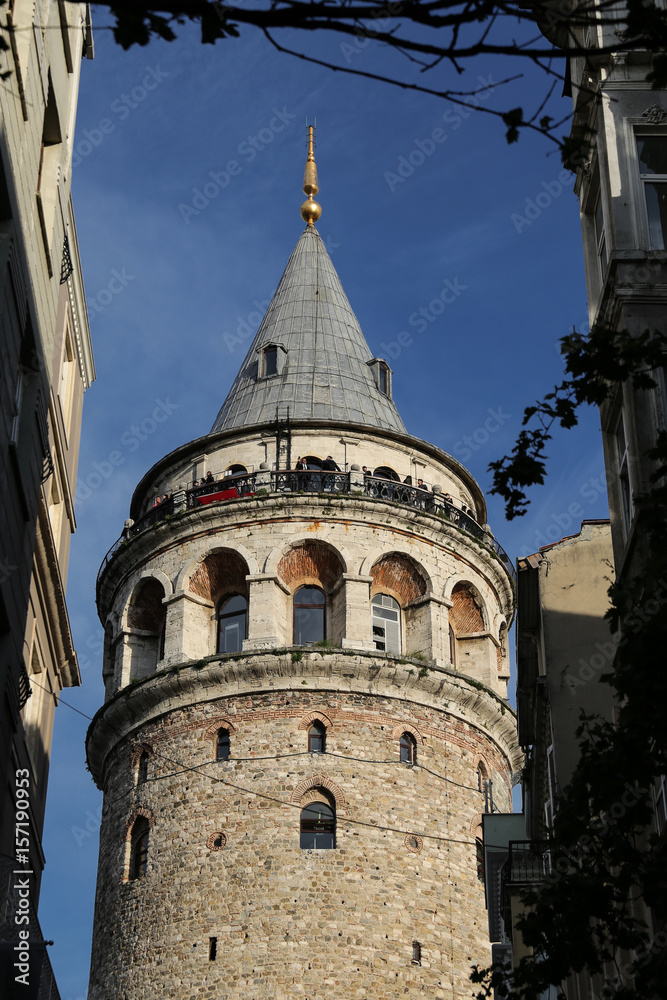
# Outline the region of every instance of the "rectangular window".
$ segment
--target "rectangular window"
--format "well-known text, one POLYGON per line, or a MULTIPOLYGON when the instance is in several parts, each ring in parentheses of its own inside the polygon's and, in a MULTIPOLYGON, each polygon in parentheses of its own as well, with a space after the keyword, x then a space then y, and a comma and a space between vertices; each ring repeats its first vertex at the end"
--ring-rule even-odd
POLYGON ((600 279, 603 281, 606 273, 608 258, 604 220, 602 196, 599 192, 597 198, 594 213, 594 221, 596 246, 599 262, 600 279))
POLYGON ((636 139, 640 178, 643 190, 650 245, 651 249, 665 249, 667 245, 667 135, 651 134, 637 134, 636 139))
POLYGON ((667 827, 667 793, 665 776, 662 775, 654 779, 654 796, 656 816, 656 821, 658 833, 662 834, 667 827))
POLYGON ((634 515, 633 491, 629 465, 629 451, 624 416, 621 412, 615 432, 615 443, 620 495, 621 509, 624 531, 627 538, 634 515))

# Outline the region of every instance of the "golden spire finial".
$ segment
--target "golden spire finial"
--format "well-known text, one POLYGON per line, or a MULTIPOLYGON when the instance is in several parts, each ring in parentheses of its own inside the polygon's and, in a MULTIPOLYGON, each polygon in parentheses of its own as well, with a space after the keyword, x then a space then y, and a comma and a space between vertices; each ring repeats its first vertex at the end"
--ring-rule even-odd
POLYGON ((315 130, 314 126, 308 126, 308 154, 305 168, 303 190, 308 199, 301 205, 300 212, 302 219, 309 225, 313 225, 321 216, 321 206, 313 199, 319 190, 317 180, 317 170, 314 156, 315 130))

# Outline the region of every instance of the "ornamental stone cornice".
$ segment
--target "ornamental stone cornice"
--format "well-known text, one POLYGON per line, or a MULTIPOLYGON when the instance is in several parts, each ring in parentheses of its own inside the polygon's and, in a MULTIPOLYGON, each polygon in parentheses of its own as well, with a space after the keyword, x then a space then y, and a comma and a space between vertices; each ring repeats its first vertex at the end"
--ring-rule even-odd
POLYGON ((497 745, 507 760, 511 773, 516 773, 522 765, 523 756, 517 742, 515 713, 510 706, 484 685, 452 670, 398 657, 379 658, 377 654, 354 650, 312 650, 288 647, 283 649, 240 654, 184 663, 122 689, 97 712, 89 727, 86 743, 88 766, 98 786, 102 787, 106 762, 113 748, 138 730, 168 713, 224 698, 269 693, 294 689, 366 695, 406 702, 442 712, 486 733, 497 745))

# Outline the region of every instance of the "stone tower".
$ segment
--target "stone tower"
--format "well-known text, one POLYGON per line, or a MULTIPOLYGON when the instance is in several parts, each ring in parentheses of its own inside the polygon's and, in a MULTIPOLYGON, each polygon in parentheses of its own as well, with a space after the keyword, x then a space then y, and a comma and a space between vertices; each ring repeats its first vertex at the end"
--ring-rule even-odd
POLYGON ((302 215, 307 224, 288 262, 276 293, 210 433, 170 453, 150 470, 135 491, 125 532, 104 560, 98 579, 98 609, 105 628, 105 703, 91 724, 87 745, 89 766, 104 795, 89 1000, 142 1000, 157 996, 227 1000, 470 997, 470 964, 490 960, 477 840, 484 810, 510 808, 510 779, 519 762, 513 713, 505 700, 509 667, 506 638, 514 607, 513 571, 486 524, 484 497, 471 475, 453 457, 407 433, 392 399, 392 373, 384 359, 373 358, 314 223, 320 214, 311 138, 302 215))

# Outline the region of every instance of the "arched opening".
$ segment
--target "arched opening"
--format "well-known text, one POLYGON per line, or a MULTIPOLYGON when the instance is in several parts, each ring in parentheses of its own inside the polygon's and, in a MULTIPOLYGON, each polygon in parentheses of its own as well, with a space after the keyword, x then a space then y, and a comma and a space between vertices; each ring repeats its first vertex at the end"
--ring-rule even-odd
POLYGON ((131 842, 129 878, 132 880, 140 879, 146 873, 148 858, 149 834, 149 822, 144 816, 137 818, 132 829, 131 842))
POLYGON ((217 618, 218 622, 216 652, 221 653, 241 652, 243 640, 247 638, 247 619, 248 603, 244 595, 236 594, 221 601, 218 607, 217 618))
POLYGON ((130 651, 130 680, 137 680, 148 676, 154 672, 158 663, 164 656, 166 616, 166 610, 163 600, 165 593, 162 583, 154 577, 148 577, 139 582, 132 595, 127 617, 129 635, 128 644, 130 651))
POLYGON ((400 606, 394 598, 386 594, 376 594, 371 600, 372 626, 372 636, 376 650, 397 654, 401 654, 401 615, 400 606))
POLYGON ((308 730, 308 751, 312 753, 324 753, 326 744, 326 729, 323 723, 315 719, 311 724, 308 730))
POLYGON ((334 806, 325 801, 317 800, 309 803, 301 810, 300 823, 300 848, 308 850, 335 849, 336 820, 334 806))
POLYGON ((400 478, 396 472, 389 467, 380 466, 375 469, 373 474, 375 478, 379 478, 393 481, 400 482, 400 478))
POLYGON ((230 732, 225 728, 220 728, 217 733, 216 740, 216 761, 220 762, 229 761, 231 749, 231 739, 230 732))
POLYGON ((314 456, 303 456, 302 461, 306 462, 306 467, 308 470, 321 471, 322 469, 322 460, 314 456))
POLYGON ((403 732, 399 741, 400 761, 411 766, 416 764, 417 756, 417 744, 413 735, 408 732, 403 732))
POLYGON ((244 465, 240 464, 232 464, 224 473, 224 477, 237 476, 235 475, 247 474, 247 469, 244 465))
POLYGON ((453 588, 451 596, 452 604, 450 615, 457 636, 477 633, 485 631, 485 626, 481 602, 469 584, 463 582, 458 584, 453 588))
POLYGON ((325 637, 325 594, 319 587, 309 586, 302 586, 295 592, 293 601, 294 617, 294 645, 301 645, 323 641, 325 637))

